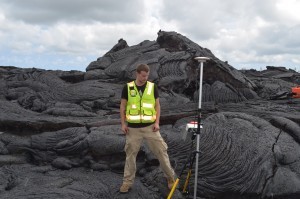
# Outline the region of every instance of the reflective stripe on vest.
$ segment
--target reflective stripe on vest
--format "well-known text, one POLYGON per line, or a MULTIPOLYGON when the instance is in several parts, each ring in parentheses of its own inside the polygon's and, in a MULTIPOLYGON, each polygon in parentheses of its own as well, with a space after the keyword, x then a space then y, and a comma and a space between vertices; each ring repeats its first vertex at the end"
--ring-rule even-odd
POLYGON ((126 118, 127 120, 138 121, 140 122, 140 120, 152 121, 153 119, 155 122, 156 118, 156 115, 152 116, 138 115, 135 116, 131 115, 127 115, 126 118))
POLYGON ((154 116, 142 116, 143 120, 151 121, 155 120, 154 121, 156 120, 156 115, 152 115, 154 116))
POLYGON ((145 103, 144 104, 143 102, 142 107, 150 108, 153 108, 153 104, 145 103))
POLYGON ((148 92, 147 90, 147 95, 150 95, 154 84, 153 83, 149 83, 148 92))

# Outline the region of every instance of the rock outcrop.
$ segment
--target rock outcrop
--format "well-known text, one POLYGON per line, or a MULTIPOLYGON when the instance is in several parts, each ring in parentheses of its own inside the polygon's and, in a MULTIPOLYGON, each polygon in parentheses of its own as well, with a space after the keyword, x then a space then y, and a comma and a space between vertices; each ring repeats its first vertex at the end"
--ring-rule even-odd
POLYGON ((203 76, 205 84, 207 90, 204 90, 204 101, 226 102, 233 101, 237 102, 249 99, 253 99, 257 97, 256 93, 252 91, 257 86, 245 76, 226 62, 224 62, 215 57, 211 51, 198 45, 187 38, 175 32, 171 32, 159 31, 157 41, 144 41, 137 45, 129 47, 124 47, 117 51, 111 50, 102 57, 99 58, 88 66, 85 79, 103 79, 107 81, 121 82, 134 80, 136 64, 145 63, 151 67, 150 80, 156 82, 161 90, 184 95, 190 98, 194 99, 195 91, 199 86, 199 64, 194 58, 198 56, 205 56, 212 59, 205 64, 203 76))

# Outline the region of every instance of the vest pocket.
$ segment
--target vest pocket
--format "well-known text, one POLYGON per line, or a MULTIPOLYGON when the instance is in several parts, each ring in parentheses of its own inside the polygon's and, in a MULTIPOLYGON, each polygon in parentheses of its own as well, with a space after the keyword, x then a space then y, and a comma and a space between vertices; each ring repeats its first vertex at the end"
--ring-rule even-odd
POLYGON ((129 110, 129 115, 139 115, 139 110, 131 110, 133 109, 129 110))
POLYGON ((153 115, 153 111, 149 110, 145 110, 143 111, 144 115, 151 116, 153 115))

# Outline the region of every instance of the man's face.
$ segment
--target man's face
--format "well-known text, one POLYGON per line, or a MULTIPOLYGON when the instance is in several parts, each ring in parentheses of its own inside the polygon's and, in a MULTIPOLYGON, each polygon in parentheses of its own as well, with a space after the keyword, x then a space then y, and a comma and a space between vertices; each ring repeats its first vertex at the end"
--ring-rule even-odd
POLYGON ((137 81, 141 84, 147 83, 145 82, 147 81, 149 76, 149 72, 141 71, 139 74, 138 72, 136 73, 137 77, 137 81))

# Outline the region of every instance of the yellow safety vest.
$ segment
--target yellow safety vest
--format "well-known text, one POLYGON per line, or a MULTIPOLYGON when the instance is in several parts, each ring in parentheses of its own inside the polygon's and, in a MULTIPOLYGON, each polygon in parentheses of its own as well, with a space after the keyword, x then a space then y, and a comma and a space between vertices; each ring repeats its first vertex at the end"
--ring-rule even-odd
POLYGON ((147 81, 145 89, 143 94, 141 97, 140 95, 134 82, 134 81, 127 83, 128 93, 128 99, 126 109, 126 121, 130 123, 151 123, 155 122, 156 118, 155 102, 154 91, 154 83, 147 81))

